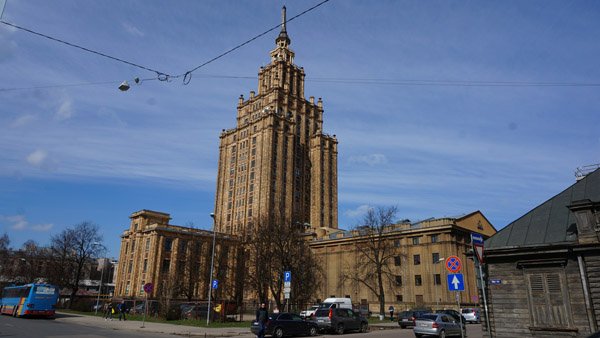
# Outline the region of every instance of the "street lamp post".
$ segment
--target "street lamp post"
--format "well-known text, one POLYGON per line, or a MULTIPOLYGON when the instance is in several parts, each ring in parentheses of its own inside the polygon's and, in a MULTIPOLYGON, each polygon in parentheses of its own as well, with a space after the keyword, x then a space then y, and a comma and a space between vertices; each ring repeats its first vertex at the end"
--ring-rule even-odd
MULTIPOLYGON (((440 282, 438 285, 437 283, 437 279, 434 284, 435 290, 436 304, 436 308, 439 308, 439 301, 438 292, 438 288, 441 283, 441 268, 440 269, 440 282)), ((440 258, 434 263, 437 265, 445 260, 445 258, 440 258)), ((434 279, 435 281, 435 277, 434 275, 434 279)))
POLYGON ((216 236, 215 217, 214 213, 211 213, 210 216, 213 220, 213 238, 212 247, 211 262, 210 275, 208 285, 208 298, 207 319, 207 325, 209 325, 210 319, 211 300, 212 288, 212 283, 214 264, 214 260, 215 244, 216 236))
POLYGON ((97 316, 98 311, 99 303, 102 287, 103 280, 104 266, 104 258, 102 258, 102 262, 101 275, 99 287, 95 309, 95 313, 97 316))

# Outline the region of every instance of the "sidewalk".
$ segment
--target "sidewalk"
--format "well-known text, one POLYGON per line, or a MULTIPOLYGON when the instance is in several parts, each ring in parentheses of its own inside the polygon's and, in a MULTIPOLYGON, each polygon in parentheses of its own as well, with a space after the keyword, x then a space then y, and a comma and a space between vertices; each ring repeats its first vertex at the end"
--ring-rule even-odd
MULTIPOLYGON (((250 332, 250 328, 238 328, 234 327, 218 328, 208 328, 192 326, 188 326, 164 323, 145 322, 142 329, 142 321, 132 321, 134 320, 120 321, 117 318, 112 321, 106 321, 100 317, 58 312, 56 321, 91 327, 97 327, 108 328, 116 330, 125 330, 143 332, 150 332, 174 335, 191 336, 220 337, 229 337, 252 338, 256 336, 250 332)), ((387 320, 379 322, 370 323, 370 331, 388 329, 395 329, 399 328, 397 322, 387 320)))
POLYGON ((221 337, 238 337, 245 338, 256 337, 250 332, 250 328, 207 328, 163 323, 145 322, 142 329, 142 321, 132 321, 134 320, 120 321, 117 318, 112 321, 106 321, 100 317, 58 312, 57 314, 56 321, 91 327, 97 327, 108 328, 116 330, 127 330, 131 331, 161 333, 173 335, 192 336, 221 337))

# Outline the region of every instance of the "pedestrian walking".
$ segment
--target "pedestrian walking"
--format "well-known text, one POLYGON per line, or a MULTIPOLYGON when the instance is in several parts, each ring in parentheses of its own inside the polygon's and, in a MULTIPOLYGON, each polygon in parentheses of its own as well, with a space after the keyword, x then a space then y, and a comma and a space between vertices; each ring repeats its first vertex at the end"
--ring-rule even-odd
POLYGON ((261 303, 261 305, 259 309, 257 309, 256 314, 256 321, 257 321, 259 325, 259 329, 258 333, 257 338, 264 338, 265 336, 266 327, 268 320, 268 311, 267 311, 265 303, 261 303))
POLYGON ((395 309, 393 305, 390 305, 388 311, 389 309, 390 316, 390 320, 393 321, 394 319, 394 313, 395 309))
POLYGON ((104 317, 106 321, 110 320, 111 322, 113 319, 113 315, 115 311, 115 310, 112 303, 108 302, 106 305, 105 317, 104 317))
POLYGON ((127 306, 124 300, 122 302, 118 304, 117 308, 119 313, 118 316, 119 316, 119 320, 120 322, 122 317, 124 322, 125 321, 126 321, 127 306))

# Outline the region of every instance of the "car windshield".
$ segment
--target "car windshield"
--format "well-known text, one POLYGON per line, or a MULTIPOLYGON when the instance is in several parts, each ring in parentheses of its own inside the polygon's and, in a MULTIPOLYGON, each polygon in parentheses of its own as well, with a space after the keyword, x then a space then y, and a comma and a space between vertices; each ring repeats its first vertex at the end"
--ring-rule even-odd
POLYGON ((436 320, 438 316, 433 314, 425 314, 418 317, 417 320, 421 320, 425 319, 426 320, 430 320, 434 321, 436 320))
POLYGON ((470 313, 474 312, 474 309, 462 309, 462 313, 470 313))
POLYGON ((320 309, 315 312, 315 316, 320 317, 328 317, 329 315, 330 310, 328 309, 320 309))

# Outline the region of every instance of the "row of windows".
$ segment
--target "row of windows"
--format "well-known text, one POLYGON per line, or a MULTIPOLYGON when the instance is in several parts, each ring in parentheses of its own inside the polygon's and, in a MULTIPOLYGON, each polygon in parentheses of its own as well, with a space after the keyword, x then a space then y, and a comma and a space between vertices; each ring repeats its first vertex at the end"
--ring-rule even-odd
MULTIPOLYGON (((415 275, 414 278, 414 285, 417 286, 423 286, 422 275, 415 275)), ((433 285, 441 285, 441 275, 439 274, 433 274, 433 285)), ((396 275, 395 278, 395 285, 399 287, 403 285, 403 279, 401 275, 396 275)))
MULTIPOLYGON (((432 253, 432 262, 433 264, 437 264, 441 262, 439 253, 432 253)), ((420 265, 421 263, 421 256, 420 254, 417 254, 413 255, 413 264, 416 265, 420 265)), ((397 266, 401 266, 402 264, 402 257, 400 256, 394 256, 394 265, 397 266)))
MULTIPOLYGON (((421 237, 423 236, 418 236, 414 237, 411 237, 411 240, 413 245, 417 245, 421 244, 421 237)), ((434 235, 429 235, 430 239, 430 243, 436 243, 439 241, 439 237, 438 234, 432 234, 434 235)), ((401 242, 400 239, 396 239, 394 242, 394 246, 396 247, 400 247, 401 246, 401 242)))

